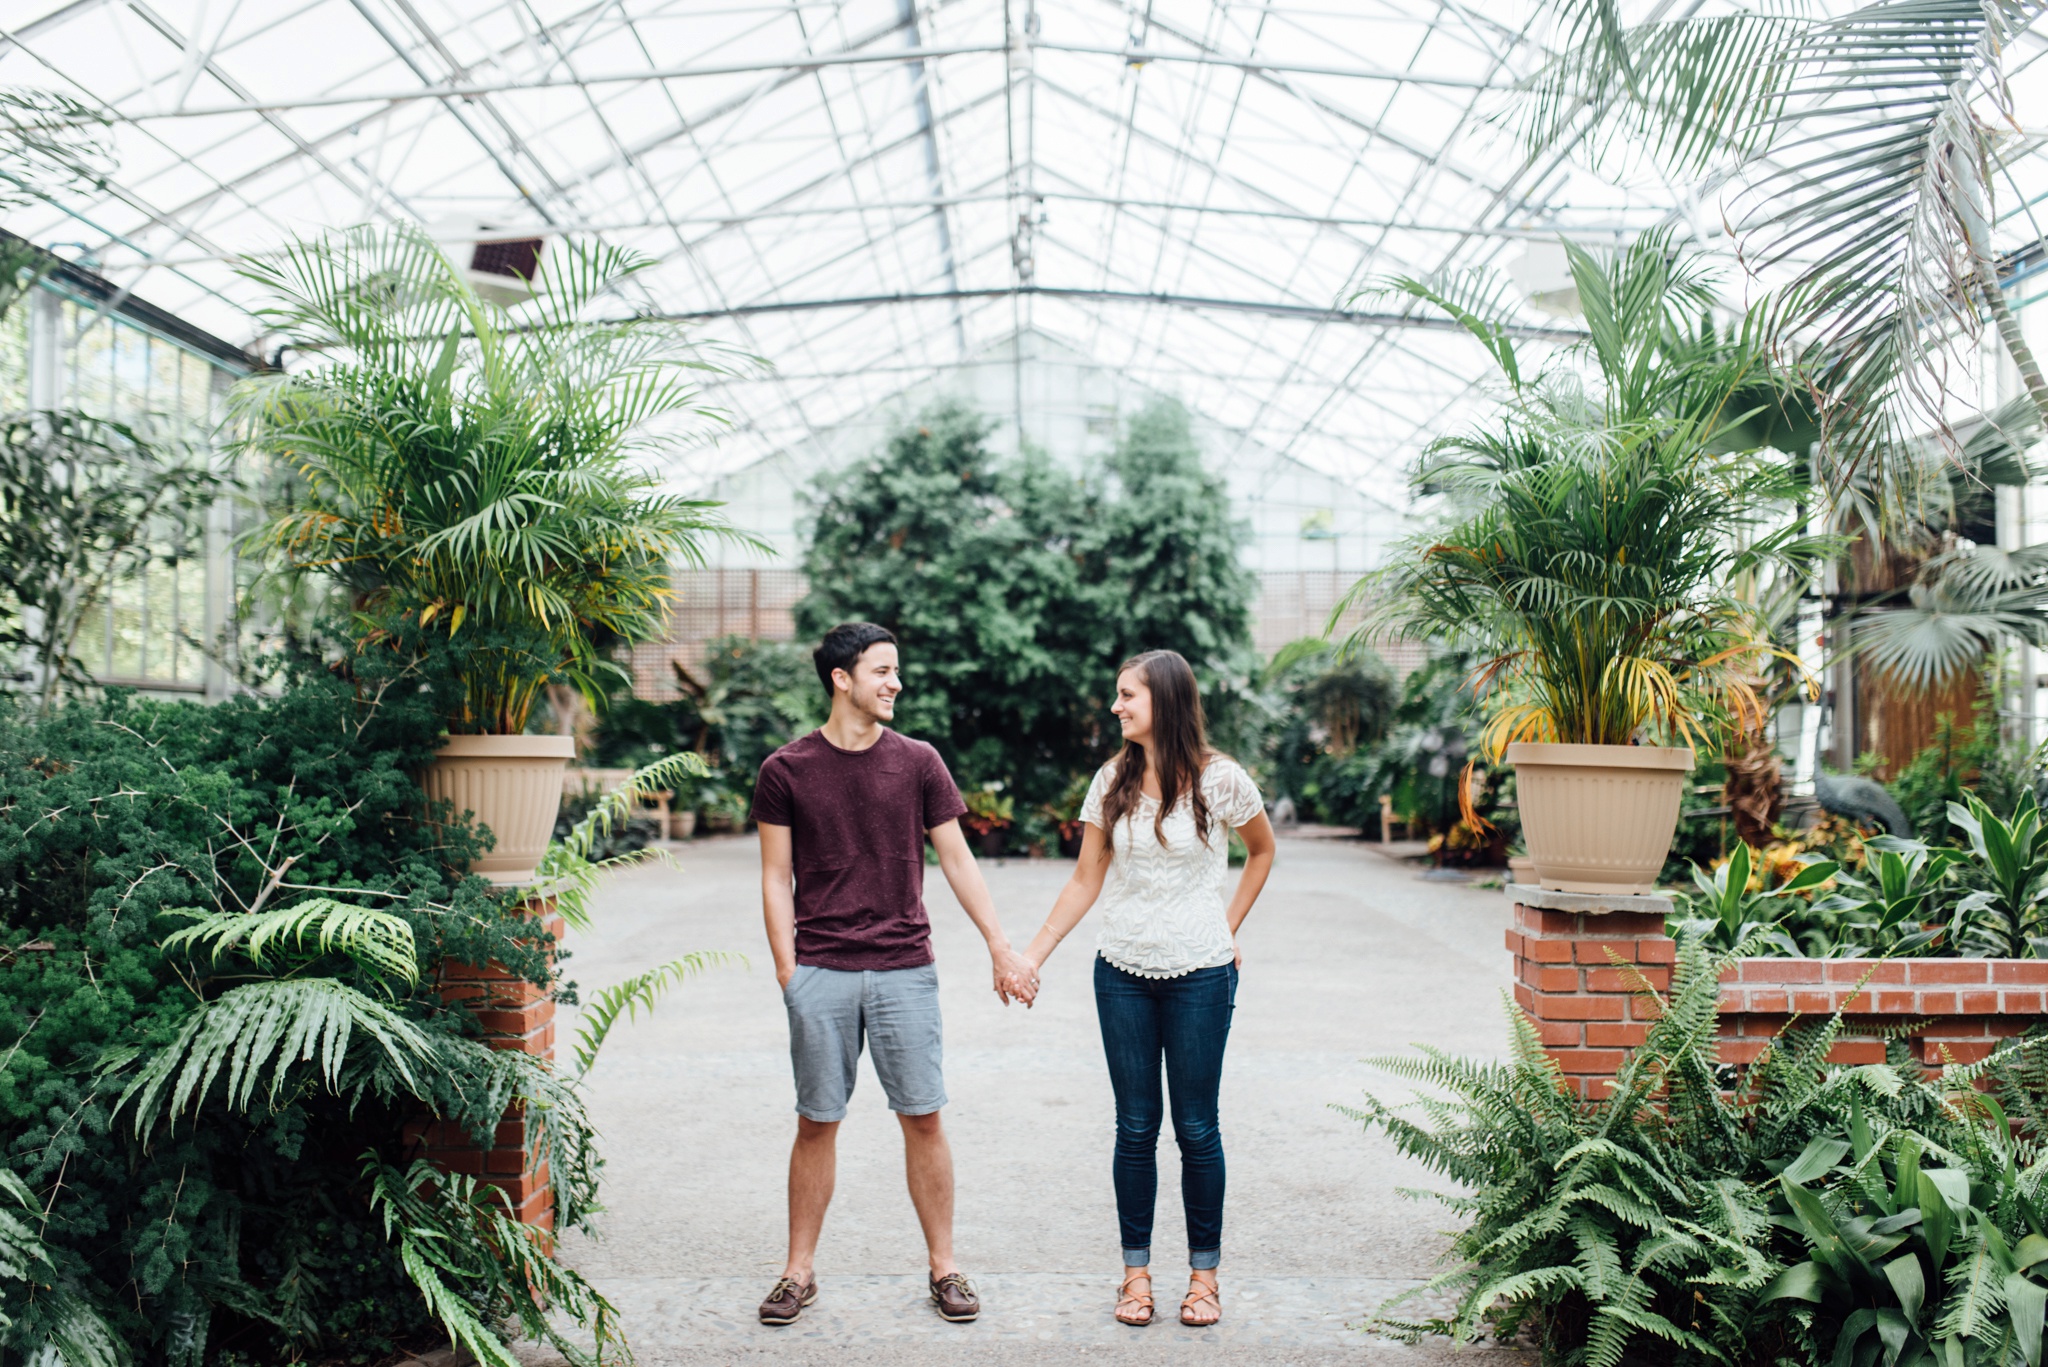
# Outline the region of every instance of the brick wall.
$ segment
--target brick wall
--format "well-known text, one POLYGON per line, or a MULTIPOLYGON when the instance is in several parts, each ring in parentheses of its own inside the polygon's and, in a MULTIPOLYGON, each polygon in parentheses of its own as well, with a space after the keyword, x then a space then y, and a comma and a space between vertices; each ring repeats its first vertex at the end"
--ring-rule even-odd
MULTIPOLYGON (((1886 1044, 1873 1031, 1911 1023, 1909 1043, 1924 1064, 1975 1063, 2006 1039, 2048 1020, 2048 961, 1979 959, 1843 960, 1754 958, 1739 961, 1724 972, 1720 1003, 1721 1058, 1724 1063, 1752 1063, 1794 1016, 1825 1017, 1841 1007, 1850 1033, 1832 1046, 1830 1061, 1851 1064, 1884 1061, 1886 1044)), ((1642 1043, 1657 1003, 1640 995, 1643 984, 1667 991, 1677 946, 1664 931, 1666 899, 1553 893, 1517 886, 1506 943, 1514 958, 1514 996, 1571 1083, 1583 1095, 1596 1095, 1620 1068, 1625 1050, 1642 1043)))
MULTIPOLYGON (((2043 997, 2048 991, 2048 961, 1983 959, 1805 960, 1755 958, 1739 961, 1724 972, 1720 1006, 1723 1062, 1746 1063, 1760 1055, 1767 1040, 1796 1014, 1827 1016, 1839 1008, 1850 1026, 1879 1027, 1913 1023, 1917 1028, 1907 1037, 1920 1061, 1929 1066, 1980 1061, 2000 1042, 2048 1019, 2043 997)), ((1882 1039, 1840 1039, 1829 1056, 1832 1062, 1883 1062, 1882 1039)))
MULTIPOLYGON (((553 1229, 553 1201, 545 1160, 528 1160, 528 1126, 517 1105, 500 1120, 490 1145, 478 1144, 458 1123, 431 1119, 411 1127, 406 1139, 419 1145, 419 1154, 445 1170, 476 1176, 505 1191, 519 1220, 546 1229, 553 1229)), ((486 1041, 493 1049, 517 1049, 553 1060, 555 1040, 555 1005, 547 990, 516 978, 495 961, 481 966, 443 962, 440 991, 443 1001, 466 1004, 476 1013, 486 1041)), ((559 941, 565 926, 549 902, 535 911, 541 927, 559 941)))

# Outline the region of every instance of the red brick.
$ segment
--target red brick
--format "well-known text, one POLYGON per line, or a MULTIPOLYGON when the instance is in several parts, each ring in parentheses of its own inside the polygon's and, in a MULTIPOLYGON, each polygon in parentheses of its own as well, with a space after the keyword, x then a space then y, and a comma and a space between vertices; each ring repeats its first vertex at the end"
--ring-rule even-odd
POLYGON ((1574 942, 1567 939, 1549 939, 1523 936, 1524 957, 1540 963, 1571 963, 1574 957, 1574 942))
POLYGON ((1964 1065, 1977 1062, 1988 1056, 1997 1046, 1993 1040, 1944 1040, 1928 1039, 1921 1042, 1921 1061, 1928 1066, 1938 1066, 1950 1063, 1964 1065))
POLYGON ((1535 1008, 1535 997, 1532 989, 1524 983, 1518 981, 1512 986, 1513 998, 1523 1010, 1533 1012, 1535 1008))
POLYGON ((1589 1046, 1634 1048, 1644 1043, 1649 1026, 1640 1023, 1589 1022, 1584 1027, 1584 1043, 1589 1046))
POLYGON ((1583 1048, 1552 1051, 1561 1069, 1568 1074, 1597 1074, 1611 1076, 1620 1068, 1625 1059, 1624 1051, 1617 1049, 1588 1049, 1583 1048))
POLYGON ((1580 971, 1577 967, 1563 967, 1532 965, 1522 974, 1522 979, 1540 992, 1555 993, 1569 993, 1581 990, 1580 971))
POLYGON ((1745 1036, 1756 1037, 1761 1036, 1766 1037, 1775 1036, 1785 1028, 1789 1020, 1788 1015, 1778 1014, 1744 1013, 1736 1018, 1739 1024, 1739 1033, 1745 1036))
POLYGON ((1620 1020, 1624 1018, 1624 998, 1618 996, 1572 995, 1536 993, 1531 1013, 1541 1019, 1560 1020, 1620 1020))
POLYGON ((2039 991, 2019 991, 2007 990, 2002 995, 2002 1006, 2005 1014, 2040 1013, 2043 1009, 2043 994, 2039 991))
POLYGON ((1745 983, 1817 983, 1823 981, 1823 966, 1821 961, 1793 959, 1765 959, 1753 958, 1742 962, 1742 978, 1745 983))
POLYGON ((1504 932, 1505 948, 1513 954, 1520 956, 1524 953, 1523 948, 1523 937, 1520 931, 1510 927, 1504 932))
POLYGON ((1789 1014, 1792 1009, 1789 992, 1781 989, 1752 989, 1749 993, 1748 1008, 1753 1013, 1762 1012, 1778 1014, 1789 1014))
POLYGON ((1902 984, 1906 982, 1906 967, 1903 961, 1834 960, 1826 961, 1825 982, 1853 984, 1866 980, 1871 984, 1902 984))
POLYGON ((1583 1043, 1584 1026, 1578 1021, 1536 1021, 1535 1026, 1541 1044, 1547 1048, 1576 1047, 1583 1043))
POLYGON ((1985 1033, 1991 1036, 2003 1038, 2015 1037, 2023 1034, 2039 1022, 2033 1018, 2017 1016, 1997 1016, 1984 1019, 1982 1023, 1985 1033))
POLYGON ((484 1153, 479 1150, 435 1150, 433 1160, 436 1166, 446 1171, 474 1176, 481 1175, 484 1170, 484 1153))
POLYGON ((1919 993, 1920 1011, 1930 1014, 1954 1014, 1958 1009, 1958 994, 1952 991, 1934 991, 1930 990, 1919 993))
POLYGON ((1622 962, 1633 962, 1634 940, 1608 938, 1604 939, 1581 939, 1573 942, 1576 960, 1582 964, 1610 966, 1617 956, 1622 962))
POLYGON ((1967 1014, 1996 1014, 1999 1009, 1999 993, 1995 991, 1960 992, 1958 1008, 1959 1012, 1967 1014))
POLYGON ((1657 966, 1611 967, 1587 968, 1584 972, 1586 990, 1594 992, 1611 992, 1634 993, 1644 990, 1645 985, 1659 991, 1668 989, 1670 981, 1670 969, 1657 966))
POLYGON ((1516 909, 1517 923, 1524 931, 1545 935, 1570 935, 1578 930, 1578 918, 1570 913, 1528 907, 1518 904, 1516 909))
POLYGON ((1668 965, 1676 963, 1676 942, 1667 937, 1638 940, 1635 946, 1635 961, 1642 964, 1655 964, 1668 965))
POLYGON ((1986 960, 1954 959, 1916 959, 1908 962, 1908 981, 1915 984, 1974 984, 1989 981, 1989 966, 1986 960))
POLYGON ((1831 1047, 1826 1060, 1831 1063, 1847 1065, 1861 1065, 1885 1062, 1886 1048, 1883 1039, 1855 1038, 1843 1038, 1836 1041, 1831 1047))
POLYGON ((1660 1019, 1664 1013, 1663 1003, 1655 997, 1640 994, 1628 999, 1630 1018, 1641 1021, 1654 1021, 1660 1019))
POLYGON ((1720 1061, 1724 1064, 1744 1065, 1753 1062, 1770 1047, 1769 1041, 1764 1039, 1744 1039, 1721 1042, 1719 1049, 1720 1061))
POLYGON ((1629 938, 1647 938, 1663 936, 1667 919, 1662 914, 1653 912, 1614 912, 1587 917, 1589 933, 1622 936, 1629 938))
POLYGON ((1743 966, 1745 961, 1737 959, 1727 962, 1721 968, 1719 974, 1719 981, 1724 984, 1740 984, 1743 980, 1743 966))
POLYGON ((1724 1014, 1744 1012, 1747 1007, 1747 991, 1739 987, 1722 987, 1717 1003, 1717 1009, 1724 1014))
POLYGON ((1828 990, 1795 990, 1791 994, 1792 1010, 1805 1014, 1832 1014, 1835 1008, 1836 995, 1828 990))
POLYGON ((1982 1038, 1988 1033, 1987 1027, 2002 1022, 2004 1017, 1952 1017, 1932 1022, 1925 1032, 1927 1037, 1940 1039, 1961 1038, 1971 1039, 1982 1038))
POLYGON ((2002 984, 2010 983, 2040 986, 2048 986, 2048 961, 2036 960, 1991 960, 1991 982, 2002 984))
POLYGON ((1919 1013, 1919 994, 1912 991, 1887 991, 1876 992, 1873 1005, 1876 1013, 1883 1014, 1913 1015, 1919 1013))

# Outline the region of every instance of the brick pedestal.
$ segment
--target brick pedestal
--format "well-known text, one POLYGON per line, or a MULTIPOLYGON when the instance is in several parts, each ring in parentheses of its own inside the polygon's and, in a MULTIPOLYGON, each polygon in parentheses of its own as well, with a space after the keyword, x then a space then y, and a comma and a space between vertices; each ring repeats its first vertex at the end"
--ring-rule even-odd
MULTIPOLYGON (((1724 970, 1719 1004, 1722 1062, 1752 1063, 1794 1017, 1825 1017, 1841 1008, 1847 1032, 1830 1050, 1829 1061, 1846 1065, 1885 1061, 1886 1045, 1879 1031, 1910 1027, 1903 1036, 1924 1065, 1979 1062, 1999 1043, 2048 1020, 2048 961, 1971 959, 1846 960, 1747 958, 1724 970)), ((1515 996, 1574 1089, 1587 1096, 1599 1096, 1621 1066, 1625 1050, 1641 1043, 1659 1008, 1639 990, 1645 985, 1667 992, 1677 947, 1664 930, 1671 900, 1655 896, 1602 896, 1554 892, 1516 883, 1508 889, 1513 911, 1506 939, 1514 958, 1515 996)))
MULTIPOLYGON (((516 1105, 501 1119, 489 1145, 478 1144, 459 1123, 441 1120, 422 1121, 407 1137, 420 1146, 420 1155, 447 1171, 473 1175, 505 1191, 519 1220, 546 1229, 553 1229, 553 1200, 545 1160, 528 1161, 527 1123, 516 1105)), ((463 1004, 475 1013, 493 1049, 516 1049, 553 1060, 555 1040, 555 1004, 547 990, 517 978, 495 961, 481 966, 443 962, 439 992, 445 1002, 463 1004)), ((559 941, 565 925, 548 902, 532 909, 540 927, 559 941)))
POLYGON ((1506 938, 1515 959, 1515 1000, 1533 1021, 1542 1041, 1578 1092, 1595 1096, 1620 1068, 1626 1049, 1641 1043, 1658 1006, 1640 992, 1645 983, 1661 992, 1668 988, 1676 946, 1664 931, 1669 899, 1631 896, 1612 897, 1544 892, 1522 885, 1510 885, 1515 907, 1506 938))

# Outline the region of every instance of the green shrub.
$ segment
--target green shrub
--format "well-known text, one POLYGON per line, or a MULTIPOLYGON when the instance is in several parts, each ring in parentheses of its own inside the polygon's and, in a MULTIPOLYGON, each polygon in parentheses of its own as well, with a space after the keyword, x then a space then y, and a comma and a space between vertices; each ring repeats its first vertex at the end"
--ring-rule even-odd
POLYGON ((1683 944, 1671 991, 1643 1046, 1628 1053, 1610 1097, 1583 1101, 1573 1094, 1527 1018, 1511 1007, 1512 1059, 1495 1065, 1424 1052, 1379 1064, 1427 1090, 1416 1110, 1371 1098, 1353 1115, 1465 1190, 1441 1198, 1470 1223, 1453 1235, 1449 1270, 1420 1293, 1453 1292, 1456 1305, 1440 1317, 1402 1318, 1399 1297, 1380 1308, 1378 1325, 1412 1341, 1425 1335, 1532 1340, 1548 1365, 1614 1367, 1623 1362, 1856 1367, 2039 1362, 2048 1232, 2042 1228, 2041 1108, 2048 1079, 2048 1038, 2016 1040, 1984 1063, 1930 1076, 1897 1044, 1884 1065, 1836 1066, 1823 1061, 1843 1029, 1841 1017, 1784 1031, 1752 1066, 1734 1070, 1718 1060, 1716 999, 1723 958, 1695 939, 1683 944))
MULTIPOLYGON (((490 1361, 505 1351, 453 1313, 459 1301, 479 1323, 515 1314, 540 1333, 529 1285, 609 1333, 593 1294, 493 1214, 490 1195, 415 1181, 402 1135, 407 1121, 434 1112, 487 1139, 510 1102, 532 1098, 565 1228, 587 1220, 595 1200, 596 1159, 571 1074, 483 1043, 469 1011, 444 1005, 433 986, 440 961, 498 961, 529 982, 556 987, 545 937, 483 880, 450 875, 480 849, 478 834, 457 820, 423 821, 417 776, 439 736, 438 709, 412 678, 346 680, 317 674, 275 699, 235 698, 212 708, 122 696, 67 705, 41 721, 0 706, 0 1183, 37 1214, 31 1228, 0 1205, 0 1358, 31 1361, 49 1343, 77 1367, 135 1358, 177 1365, 322 1359, 368 1363, 452 1332, 490 1361), (420 1292, 436 1279, 450 1294, 430 1304, 420 1292)), ((549 868, 579 890, 592 875, 583 838, 551 853, 549 868)))
POLYGON ((1249 670, 1249 609, 1255 583, 1239 562, 1239 538, 1221 481, 1204 470, 1183 410, 1164 404, 1133 419, 1097 483, 1079 478, 1041 458, 1006 459, 988 448, 989 423, 962 408, 940 408, 891 438, 885 451, 826 480, 805 566, 811 591, 795 612, 800 634, 812 640, 841 620, 872 620, 894 631, 902 642, 905 690, 896 712, 900 730, 935 744, 964 788, 1000 783, 1027 810, 1057 798, 1077 773, 1091 773, 1118 743, 1110 707, 1117 663, 1145 648, 1172 648, 1189 658, 1215 711, 1219 743, 1233 746, 1241 691, 1231 682, 1249 670))

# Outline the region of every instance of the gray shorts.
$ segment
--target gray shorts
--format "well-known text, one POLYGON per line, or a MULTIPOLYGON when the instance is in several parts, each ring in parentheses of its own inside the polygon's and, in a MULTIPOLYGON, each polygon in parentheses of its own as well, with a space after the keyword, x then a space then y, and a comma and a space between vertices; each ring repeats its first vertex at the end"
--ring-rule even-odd
POLYGON ((785 991, 799 1115, 817 1122, 835 1122, 845 1118, 864 1041, 891 1109, 906 1116, 938 1112, 946 1103, 942 1072, 942 1036, 936 965, 890 970, 846 971, 799 964, 785 991))

